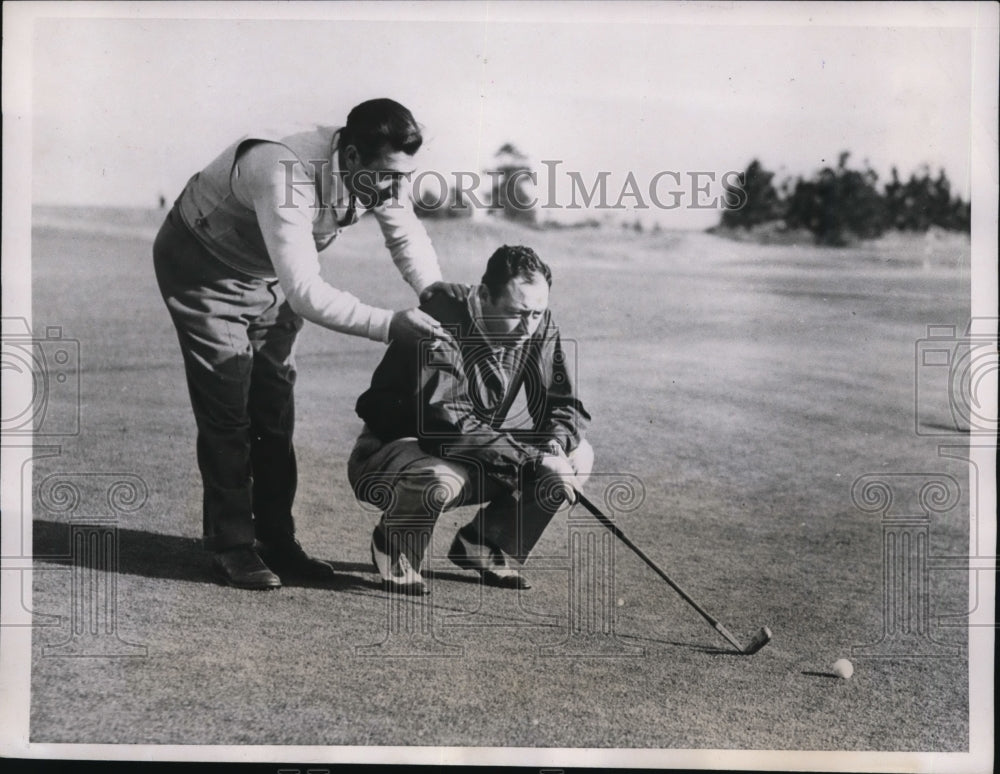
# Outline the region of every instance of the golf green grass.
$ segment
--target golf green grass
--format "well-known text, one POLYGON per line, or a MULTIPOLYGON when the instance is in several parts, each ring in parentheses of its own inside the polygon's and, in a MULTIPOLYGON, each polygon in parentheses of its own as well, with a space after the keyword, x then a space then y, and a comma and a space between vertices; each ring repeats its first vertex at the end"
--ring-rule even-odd
MULTIPOLYGON (((942 474, 961 483, 960 503, 929 522, 930 555, 967 555, 969 538, 967 468, 936 451, 941 438, 916 434, 914 414, 915 346, 932 323, 964 327, 969 317, 969 247, 966 239, 899 238, 847 249, 743 244, 697 232, 638 234, 610 229, 538 231, 503 222, 429 222, 447 279, 476 282, 490 253, 502 243, 531 245, 553 268, 552 308, 575 357, 579 393, 594 419, 588 434, 598 457, 589 491, 598 501, 613 480, 641 481, 642 502, 614 518, 635 542, 743 642, 767 624, 775 639, 754 657, 740 657, 661 580, 620 544, 613 547, 613 635, 573 633, 568 535, 604 534, 580 507, 556 518, 524 571, 535 587, 524 594, 482 587, 444 558, 456 527, 474 513, 467 508, 441 516, 430 557, 431 597, 420 601, 391 599, 380 590, 367 553, 376 513, 355 501, 346 481, 346 459, 361 425, 353 409, 384 347, 307 324, 299 339, 296 443, 300 475, 296 512, 301 543, 340 571, 331 587, 290 586, 264 594, 218 586, 201 543, 200 484, 194 457, 194 429, 176 339, 153 278, 150 248, 158 213, 39 210, 32 245, 34 331, 57 325, 81 346, 81 433, 59 440, 60 454, 35 461, 34 487, 55 474, 79 486, 80 506, 61 511, 35 495, 33 613, 63 618, 33 631, 30 740, 53 743, 375 745, 816 750, 963 751, 969 745, 966 572, 934 570, 929 576, 929 634, 957 657, 875 659, 852 655, 852 647, 877 642, 884 632, 881 517, 853 505, 851 487, 863 474, 942 474), (69 523, 114 516, 119 544, 114 621, 119 641, 145 646, 144 656, 67 659, 44 652, 69 638, 74 601, 69 523), (108 483, 128 475, 140 479, 149 494, 133 511, 113 512, 106 501, 108 483), (832 662, 846 656, 856 665, 850 681, 830 677, 832 662)), ((401 309, 414 301, 389 261, 375 222, 362 221, 324 254, 324 276, 368 302, 401 309)), ((948 425, 944 393, 923 422, 948 425)), ((52 401, 72 403, 74 394, 52 392, 52 401)))

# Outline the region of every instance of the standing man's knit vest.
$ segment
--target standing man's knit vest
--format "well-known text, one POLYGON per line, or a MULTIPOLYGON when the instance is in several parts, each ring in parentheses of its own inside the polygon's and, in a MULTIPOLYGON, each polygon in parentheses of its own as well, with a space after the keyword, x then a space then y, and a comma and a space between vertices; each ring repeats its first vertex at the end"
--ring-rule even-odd
MULTIPOLYGON (((311 129, 289 134, 271 131, 255 132, 242 137, 228 147, 204 169, 189 180, 177 203, 181 216, 188 227, 211 254, 234 269, 256 278, 273 279, 275 274, 254 210, 237 200, 232 185, 240 152, 256 141, 278 142, 290 151, 285 173, 300 192, 311 183, 315 188, 318 207, 314 210, 312 231, 317 250, 322 251, 339 234, 338 214, 334 207, 343 188, 338 178, 331 181, 331 174, 337 167, 336 157, 339 128, 329 126, 318 126, 311 129), (333 191, 323 190, 324 180, 328 187, 341 186, 333 191)), ((292 202, 290 189, 287 201, 292 202)))

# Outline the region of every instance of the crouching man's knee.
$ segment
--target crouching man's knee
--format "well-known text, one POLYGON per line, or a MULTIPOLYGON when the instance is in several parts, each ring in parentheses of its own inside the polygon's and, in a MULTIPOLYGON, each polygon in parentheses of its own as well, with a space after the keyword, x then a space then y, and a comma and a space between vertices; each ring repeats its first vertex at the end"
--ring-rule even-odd
POLYGON ((455 506, 463 499, 463 494, 470 481, 468 473, 461 468, 442 461, 414 466, 400 472, 396 483, 397 511, 404 513, 418 513, 436 514, 455 506))
POLYGON ((348 462, 348 479, 358 500, 374 506, 383 512, 409 514, 437 514, 460 501, 469 482, 469 474, 462 466, 428 454, 420 448, 416 438, 403 438, 384 444, 366 429, 359 438, 348 462))
POLYGON ((360 476, 352 483, 358 499, 388 513, 434 515, 455 506, 462 500, 464 491, 469 483, 468 474, 458 468, 445 464, 432 464, 409 467, 400 471, 372 471, 360 476))

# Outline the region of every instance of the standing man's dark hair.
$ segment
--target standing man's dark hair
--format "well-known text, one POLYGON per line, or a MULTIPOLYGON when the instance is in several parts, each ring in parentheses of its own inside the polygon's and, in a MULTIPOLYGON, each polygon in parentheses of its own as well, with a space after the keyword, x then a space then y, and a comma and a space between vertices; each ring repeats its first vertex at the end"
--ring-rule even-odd
POLYGON ((423 140, 420 128, 409 109, 399 103, 387 98, 380 98, 363 102, 356 106, 349 112, 346 124, 342 130, 340 146, 344 148, 349 145, 354 145, 360 154, 362 162, 366 164, 378 157, 387 145, 395 152, 401 151, 412 157, 421 146, 423 140))
POLYGON ((536 276, 542 275, 551 289, 552 282, 551 270, 530 247, 503 245, 492 254, 488 261, 486 269, 481 281, 487 288, 492 299, 498 298, 511 280, 517 278, 530 281, 536 276))

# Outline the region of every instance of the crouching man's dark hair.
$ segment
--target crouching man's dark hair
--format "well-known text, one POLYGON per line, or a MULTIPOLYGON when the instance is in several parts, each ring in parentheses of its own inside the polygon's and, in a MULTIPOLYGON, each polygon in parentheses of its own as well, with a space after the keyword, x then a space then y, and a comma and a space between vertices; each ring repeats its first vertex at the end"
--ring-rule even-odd
POLYGON ((538 275, 543 276, 550 288, 552 283, 551 270, 531 248, 523 246, 512 246, 504 245, 496 250, 488 261, 486 269, 481 281, 488 289, 491 299, 495 299, 500 296, 504 288, 512 279, 519 278, 530 282, 538 275))
POLYGON ((423 141, 421 131, 412 114, 406 107, 388 98, 379 98, 364 102, 354 107, 348 115, 346 124, 341 133, 340 147, 354 145, 359 152, 362 163, 369 163, 379 156, 383 148, 388 145, 394 152, 402 151, 409 155, 416 153, 423 141))

